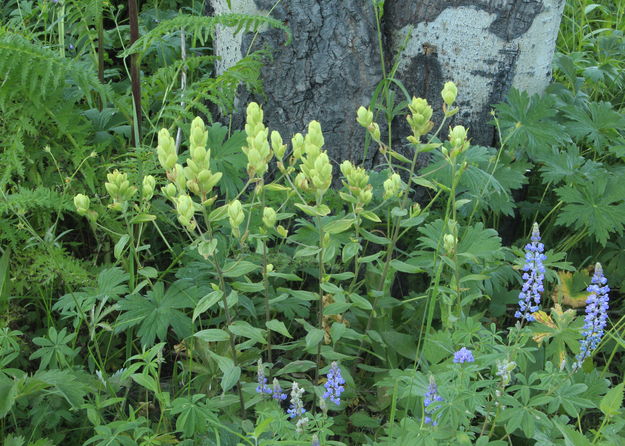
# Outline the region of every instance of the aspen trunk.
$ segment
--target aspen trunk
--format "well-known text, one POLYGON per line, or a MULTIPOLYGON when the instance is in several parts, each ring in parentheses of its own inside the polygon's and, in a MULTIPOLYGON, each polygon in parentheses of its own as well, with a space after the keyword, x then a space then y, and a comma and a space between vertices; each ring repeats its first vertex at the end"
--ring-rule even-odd
MULTIPOLYGON (((463 111, 454 117, 454 123, 468 126, 473 142, 489 145, 494 144, 495 130, 489 123, 491 106, 502 100, 511 86, 534 93, 543 91, 551 79, 551 66, 564 0, 385 0, 381 35, 387 65, 400 53, 400 65, 396 76, 405 86, 410 94, 427 98, 437 110, 441 105, 440 91, 445 81, 453 80, 459 87, 458 102, 463 111)), ((262 71, 267 99, 255 98, 263 103, 267 125, 278 130, 287 138, 295 132, 302 132, 309 121, 315 118, 321 122, 330 156, 336 161, 344 159, 363 161, 362 144, 364 132, 354 120, 357 106, 369 104, 376 85, 383 79, 373 1, 366 0, 284 0, 277 4, 272 0, 232 0, 230 10, 225 0, 207 0, 208 9, 216 14, 228 12, 268 14, 291 27, 294 42, 284 47, 284 34, 277 30, 263 31, 255 39, 251 34, 234 36, 227 28, 217 31, 214 44, 216 54, 222 58, 217 70, 222 70, 236 62, 250 49, 269 48, 273 50, 274 58, 262 71)), ((407 133, 403 118, 393 128, 394 137, 400 142, 407 133)), ((243 95, 241 103, 251 99, 243 95)))

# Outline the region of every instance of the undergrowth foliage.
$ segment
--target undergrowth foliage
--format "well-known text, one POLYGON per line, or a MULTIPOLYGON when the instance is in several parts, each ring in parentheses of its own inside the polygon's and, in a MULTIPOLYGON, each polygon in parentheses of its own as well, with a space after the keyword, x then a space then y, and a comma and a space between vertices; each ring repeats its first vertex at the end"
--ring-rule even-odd
POLYGON ((261 94, 260 71, 270 54, 254 51, 218 74, 210 48, 215 30, 227 27, 235 34, 277 27, 291 40, 285 23, 243 14, 203 17, 202 2, 181 0, 145 1, 139 16, 141 37, 130 46, 125 8, 97 0, 6 1, 0 8, 7 27, 0 29, 0 162, 0 309, 0 437, 5 445, 370 445, 619 445, 625 443, 622 302, 625 209, 622 164, 624 153, 622 33, 607 28, 623 28, 624 7, 605 3, 568 5, 582 20, 565 20, 555 63, 557 81, 540 97, 513 90, 492 114, 502 140, 499 148, 474 146, 456 105, 458 90, 451 81, 442 86, 442 122, 433 122, 434 111, 425 99, 408 97, 385 112, 388 122, 404 110, 411 134, 406 136, 410 157, 386 144, 394 139, 375 118, 382 105, 356 110, 366 148, 372 140, 384 161, 373 170, 328 158, 321 123, 312 120, 305 133, 282 135, 266 126, 261 105, 247 104, 244 130, 231 129, 213 121, 215 115, 232 113, 239 86, 261 94), (143 134, 131 147, 133 106, 127 56, 135 55, 141 68, 143 134))
MULTIPOLYGON (((506 444, 510 441, 550 438, 555 445, 587 440, 576 425, 594 425, 598 412, 604 421, 593 437, 606 443, 619 436, 618 412, 622 398, 622 384, 613 388, 591 360, 607 329, 609 289, 599 263, 588 291, 586 324, 582 333, 583 316, 550 301, 545 291, 556 270, 552 252, 543 253, 538 224, 533 227, 523 270, 527 283, 519 297, 521 319, 499 327, 485 323, 479 312, 488 300, 519 287, 513 252, 502 246, 498 234, 462 211, 473 200, 483 200, 487 187, 468 196, 461 180, 469 171, 472 147, 463 126, 450 127, 446 140, 439 140, 430 119, 434 113, 427 101, 414 97, 408 106, 414 159, 407 159, 385 146, 371 109, 358 109, 357 119, 387 159, 385 170, 371 173, 345 160, 336 170, 325 153, 322 126, 312 120, 305 135, 296 134, 286 144, 282 135, 264 126, 262 107, 249 103, 241 152, 247 165, 247 182, 226 199, 217 189, 224 176, 212 159, 218 126, 207 127, 201 118, 194 118, 188 134, 188 150, 178 150, 169 130, 161 129, 153 156, 162 168, 161 174, 137 176, 116 169, 108 173, 103 189, 109 197, 78 193, 74 198, 75 211, 111 240, 119 267, 104 267, 95 284, 62 296, 52 307, 61 322, 35 338, 30 360, 38 361, 39 369, 30 373, 8 366, 20 357, 22 332, 4 330, 0 383, 5 430, 23 433, 22 414, 36 412, 36 401, 65 408, 64 420, 36 424, 36 434, 56 442, 77 440, 53 425, 82 425, 79 442, 87 444, 135 444, 158 440, 160 444, 394 444, 506 444), (160 267, 143 235, 161 219, 177 220, 184 238, 174 242, 157 230, 173 256, 170 266, 160 267), (425 204, 412 201, 415 187, 428 187, 434 196, 425 204), (418 155, 435 152, 431 166, 416 172, 418 155), (397 291, 399 282, 407 282, 410 291, 397 291)), ((442 91, 444 121, 455 115, 456 87, 449 82, 442 91)))

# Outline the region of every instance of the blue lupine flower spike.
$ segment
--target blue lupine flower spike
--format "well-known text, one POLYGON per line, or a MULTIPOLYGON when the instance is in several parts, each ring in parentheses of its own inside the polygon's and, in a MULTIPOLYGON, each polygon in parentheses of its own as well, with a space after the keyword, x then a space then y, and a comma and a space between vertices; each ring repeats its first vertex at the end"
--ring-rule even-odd
POLYGON ((256 389, 256 393, 271 394, 272 390, 267 384, 267 379, 264 372, 264 366, 261 359, 259 359, 257 365, 257 377, 258 385, 256 389))
POLYGON ((273 379, 272 392, 272 398, 280 401, 286 399, 287 397, 276 378, 273 379))
POLYGON ((345 380, 342 377, 340 368, 338 366, 337 362, 332 362, 330 369, 327 375, 327 381, 324 385, 326 390, 322 397, 325 399, 329 399, 337 405, 340 405, 340 396, 344 389, 345 380))
POLYGON ((435 426, 439 423, 434 419, 432 417, 433 412, 441 406, 436 402, 442 402, 443 399, 438 393, 437 385, 433 376, 430 376, 429 386, 424 398, 424 410, 425 414, 424 419, 425 424, 430 424, 435 426))
POLYGON ((547 257, 543 254, 544 246, 540 241, 541 239, 538 224, 534 222, 531 238, 531 242, 525 246, 525 264, 523 268, 523 278, 524 282, 522 290, 519 294, 519 309, 515 314, 516 318, 524 319, 530 322, 536 319, 531 315, 540 309, 541 294, 544 290, 543 283, 545 270, 543 262, 547 257))
POLYGON ((580 352, 576 357, 575 369, 581 366, 584 360, 592 354, 599 344, 603 336, 608 317, 607 312, 609 305, 609 294, 610 289, 607 284, 607 280, 604 275, 601 265, 597 262, 591 283, 586 290, 590 293, 586 301, 586 311, 585 323, 582 333, 584 337, 580 342, 580 352))
POLYGON ((304 392, 304 389, 299 387, 299 385, 295 382, 293 382, 290 397, 291 395, 290 406, 287 412, 290 418, 294 418, 303 415, 306 411, 303 406, 302 396, 304 392))
POLYGON ((462 348, 454 353, 454 357, 453 362, 456 363, 474 362, 474 357, 471 351, 465 347, 462 348))

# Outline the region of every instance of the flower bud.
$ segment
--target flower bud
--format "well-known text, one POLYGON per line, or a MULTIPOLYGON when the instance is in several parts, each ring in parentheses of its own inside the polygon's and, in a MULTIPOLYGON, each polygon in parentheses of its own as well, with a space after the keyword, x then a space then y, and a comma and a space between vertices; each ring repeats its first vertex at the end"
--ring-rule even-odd
POLYGON ((169 171, 173 169, 177 161, 177 156, 175 146, 175 141, 170 135, 168 130, 163 128, 159 131, 158 136, 158 140, 157 153, 159 162, 163 168, 167 171, 169 171))
POLYGON ((300 172, 296 176, 294 180, 294 184, 297 188, 302 190, 304 191, 308 190, 309 186, 308 181, 304 173, 300 172))
POLYGON ((89 210, 90 204, 90 198, 87 196, 83 194, 77 194, 74 198, 74 204, 76 208, 77 213, 82 216, 85 216, 89 210))
POLYGON ((296 133, 293 137, 291 141, 293 149, 293 156, 296 160, 301 158, 304 148, 304 138, 302 134, 300 133, 296 133))
POLYGON ((388 179, 384 181, 383 185, 385 193, 384 194, 384 200, 394 198, 400 196, 403 188, 403 183, 400 176, 394 172, 388 179))
POLYGON ((362 127, 367 128, 372 124, 373 120, 373 115, 372 111, 361 106, 357 111, 357 121, 362 127))
POLYGON ((283 227, 282 225, 278 225, 276 228, 276 230, 281 237, 286 238, 288 234, 288 230, 283 227))
POLYGON ((444 87, 441 93, 443 100, 447 106, 451 106, 455 101, 457 97, 457 86, 452 82, 450 81, 445 83, 444 87))
POLYGON ((443 240, 443 244, 444 248, 448 255, 452 254, 455 250, 456 242, 457 244, 457 239, 454 235, 450 234, 445 234, 443 240))
POLYGON ((464 127, 459 125, 450 130, 449 135, 449 140, 452 146, 456 148, 462 148, 466 142, 467 138, 467 133, 464 127))
POLYGON ((305 138, 305 141, 310 143, 319 148, 321 148, 324 144, 324 139, 319 121, 314 120, 309 123, 308 132, 305 138))
POLYGON ((431 130, 433 124, 430 120, 432 116, 433 112, 432 108, 425 99, 413 97, 411 102, 408 107, 412 114, 406 118, 414 134, 419 136, 425 134, 431 130))
POLYGON ((126 201, 130 200, 137 190, 134 186, 131 186, 127 178, 127 174, 119 172, 116 168, 112 173, 107 174, 107 178, 108 182, 105 183, 105 187, 110 196, 113 201, 113 208, 120 209, 126 201))
POLYGON ((148 175, 144 177, 142 184, 142 200, 149 201, 153 197, 156 181, 152 175, 148 175))
POLYGON ((233 230, 238 232, 238 228, 244 220, 245 217, 241 203, 239 200, 233 200, 228 206, 228 211, 227 209, 230 224, 233 230))
POLYGON ((282 160, 283 157, 286 150, 286 145, 284 144, 280 133, 274 130, 271 134, 271 143, 272 149, 277 159, 282 160))
POLYGON ((178 218, 179 222, 189 230, 192 231, 195 229, 196 225, 194 218, 195 209, 193 201, 189 195, 180 195, 176 201, 176 209, 178 214, 178 218))
POLYGON ((274 209, 270 207, 265 207, 263 210, 263 216, 262 220, 264 225, 268 228, 273 228, 275 225, 277 219, 277 215, 274 209))
POLYGON ((208 138, 208 132, 203 121, 200 117, 196 117, 191 123, 190 138, 190 149, 191 153, 198 148, 205 150, 208 138))
POLYGON ((369 125, 368 130, 368 131, 371 136, 373 140, 379 143, 381 140, 381 134, 379 126, 377 123, 373 123, 369 125))
MULTIPOLYGON (((180 193, 186 193, 186 188, 187 179, 186 177, 184 168, 179 164, 175 164, 173 171, 173 181, 177 188, 180 193)), ((193 161, 187 160, 188 163, 193 161)))
POLYGON ((166 186, 161 188, 161 193, 168 199, 172 200, 176 197, 177 189, 175 185, 169 182, 166 186))

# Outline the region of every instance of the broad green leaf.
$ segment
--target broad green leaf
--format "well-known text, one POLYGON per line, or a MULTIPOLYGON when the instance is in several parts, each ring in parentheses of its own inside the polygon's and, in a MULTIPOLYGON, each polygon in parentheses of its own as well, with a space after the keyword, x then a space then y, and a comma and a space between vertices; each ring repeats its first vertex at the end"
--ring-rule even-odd
POLYGON ((229 330, 235 335, 251 339, 259 343, 266 344, 265 335, 265 331, 256 327, 254 327, 250 324, 244 321, 235 321, 229 326, 229 330))
POLYGON ((278 376, 286 374, 295 373, 300 373, 305 372, 315 367, 315 362, 307 360, 297 360, 289 363, 284 367, 276 372, 275 375, 278 376))
POLYGON ((323 339, 324 335, 324 331, 320 329, 314 328, 308 332, 305 338, 306 346, 306 350, 311 349, 318 346, 318 345, 323 339))
POLYGON ((283 322, 274 319, 266 322, 266 327, 271 330, 279 333, 288 338, 292 338, 287 328, 283 322))
POLYGON ((237 278, 256 270, 260 269, 260 266, 248 261, 242 260, 236 261, 230 261, 225 264, 222 272, 225 277, 233 278, 237 278))
POLYGON ((353 225, 354 221, 353 219, 349 219, 345 218, 346 219, 340 219, 332 221, 328 223, 323 226, 323 231, 332 234, 337 234, 345 231, 349 229, 353 225))
POLYGON ((602 399, 600 403, 600 409, 606 417, 613 417, 619 414, 621 407, 623 403, 624 393, 624 385, 625 384, 621 383, 609 390, 605 396, 602 399))
POLYGON ((114 247, 114 257, 118 260, 120 259, 127 244, 129 240, 129 234, 125 234, 120 237, 120 238, 114 247))
POLYGON ((415 274, 423 271, 422 269, 415 265, 410 264, 396 259, 394 259, 390 262, 390 266, 396 270, 401 272, 415 274))
POLYGON ((193 312, 192 321, 195 321, 198 317, 220 301, 222 299, 223 293, 221 290, 216 290, 203 297, 198 303, 195 307, 193 312))
POLYGON ((151 376, 143 374, 133 374, 131 377, 136 383, 149 390, 152 392, 157 393, 158 391, 158 386, 155 379, 151 376))
POLYGON ((623 230, 625 222, 625 205, 623 201, 625 197, 622 178, 609 179, 605 175, 583 185, 559 187, 556 192, 565 205, 558 214, 557 223, 578 230, 587 230, 604 247, 610 235, 615 232, 619 233, 623 230))
POLYGON ((241 368, 234 365, 224 372, 221 381, 221 385, 223 392, 227 392, 236 385, 240 378, 241 374, 241 368))
POLYGON ((216 342, 225 341, 229 340, 229 335, 225 330, 217 329, 206 329, 198 332, 193 335, 193 336, 198 338, 206 342, 216 342))

